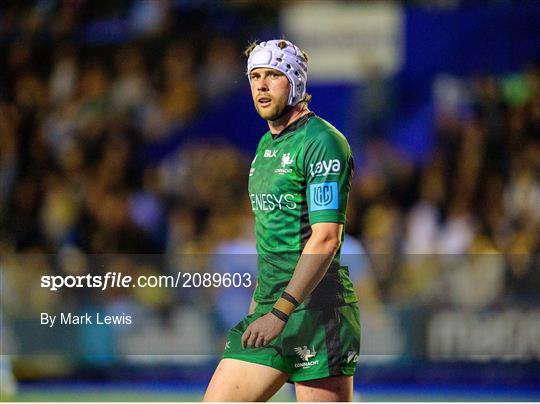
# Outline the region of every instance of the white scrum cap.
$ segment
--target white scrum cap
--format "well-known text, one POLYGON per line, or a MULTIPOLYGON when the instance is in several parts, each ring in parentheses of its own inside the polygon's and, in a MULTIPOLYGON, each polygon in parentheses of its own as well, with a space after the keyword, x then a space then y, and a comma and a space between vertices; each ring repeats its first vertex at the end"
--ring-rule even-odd
POLYGON ((261 42, 250 52, 248 59, 247 70, 248 78, 250 78, 250 74, 253 69, 261 67, 272 68, 282 72, 288 79, 290 83, 290 90, 287 105, 294 106, 304 98, 306 92, 307 72, 307 60, 302 50, 292 43, 285 40, 269 40, 271 41, 261 42), (284 44, 283 49, 278 45, 284 44))

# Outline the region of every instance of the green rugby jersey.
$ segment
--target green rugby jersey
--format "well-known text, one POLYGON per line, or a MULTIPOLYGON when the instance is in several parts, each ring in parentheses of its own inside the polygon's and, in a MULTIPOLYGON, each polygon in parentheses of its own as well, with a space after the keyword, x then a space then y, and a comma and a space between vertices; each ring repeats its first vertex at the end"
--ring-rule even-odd
MULTIPOLYGON (((344 223, 353 165, 352 152, 346 139, 333 125, 311 113, 299 119, 274 138, 269 130, 260 140, 249 174, 249 195, 256 221, 255 229, 258 255, 258 285, 253 298, 259 305, 274 304, 289 282, 302 251, 311 234, 311 224, 323 222, 344 223)), ((346 267, 340 267, 338 252, 324 278, 302 306, 316 307, 322 305, 351 303, 357 301, 346 267)))

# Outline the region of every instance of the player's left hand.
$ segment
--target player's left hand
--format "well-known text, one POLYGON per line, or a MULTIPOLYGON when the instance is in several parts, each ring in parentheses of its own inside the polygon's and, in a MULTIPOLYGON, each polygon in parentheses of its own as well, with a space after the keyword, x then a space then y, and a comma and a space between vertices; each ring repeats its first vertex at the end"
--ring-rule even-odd
POLYGON ((252 348, 259 348, 267 345, 279 335, 283 330, 286 324, 285 322, 271 313, 268 313, 256 320, 248 326, 241 339, 243 348, 249 347, 252 348))

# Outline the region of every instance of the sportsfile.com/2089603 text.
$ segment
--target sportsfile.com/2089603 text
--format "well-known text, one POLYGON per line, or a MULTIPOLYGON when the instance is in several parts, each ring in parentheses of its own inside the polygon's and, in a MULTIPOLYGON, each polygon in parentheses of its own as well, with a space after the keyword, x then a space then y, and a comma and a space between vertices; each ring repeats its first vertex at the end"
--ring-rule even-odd
POLYGON ((214 273, 206 272, 202 273, 196 272, 179 272, 175 275, 142 275, 138 276, 124 275, 120 272, 108 272, 103 275, 94 275, 90 274, 82 275, 45 275, 41 276, 41 287, 49 289, 51 291, 57 291, 63 288, 95 288, 103 291, 109 288, 128 288, 132 287, 169 288, 200 288, 221 287, 248 288, 252 286, 252 274, 248 273, 214 273))

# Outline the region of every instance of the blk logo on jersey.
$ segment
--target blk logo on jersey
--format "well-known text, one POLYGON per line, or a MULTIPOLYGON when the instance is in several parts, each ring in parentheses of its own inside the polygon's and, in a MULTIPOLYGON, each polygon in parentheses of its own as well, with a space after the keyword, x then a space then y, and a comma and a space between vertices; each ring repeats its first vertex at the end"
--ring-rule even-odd
POLYGON ((310 184, 310 211, 329 210, 334 210, 339 208, 338 182, 323 182, 325 183, 310 184))
POLYGON ((277 150, 273 150, 267 149, 266 151, 265 149, 264 156, 266 158, 273 158, 277 157, 277 150))

